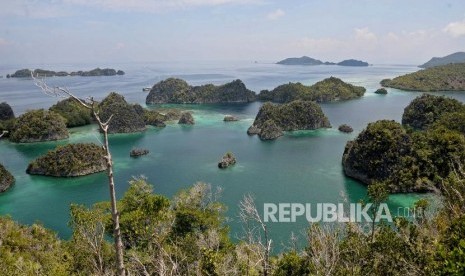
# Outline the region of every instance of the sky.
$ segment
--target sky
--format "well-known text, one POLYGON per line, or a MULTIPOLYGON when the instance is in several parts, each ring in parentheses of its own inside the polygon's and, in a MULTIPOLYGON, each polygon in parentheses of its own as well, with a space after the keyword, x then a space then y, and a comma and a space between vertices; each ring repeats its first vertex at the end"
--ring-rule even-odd
POLYGON ((434 56, 443 56, 459 51, 465 51, 465 0, 459 0, 293 0, 0 0, 0 60, 3 64, 66 63, 103 63, 236 60, 246 61, 275 62, 288 57, 308 56, 322 60, 335 62, 350 58, 363 60, 373 64, 422 64, 434 56))

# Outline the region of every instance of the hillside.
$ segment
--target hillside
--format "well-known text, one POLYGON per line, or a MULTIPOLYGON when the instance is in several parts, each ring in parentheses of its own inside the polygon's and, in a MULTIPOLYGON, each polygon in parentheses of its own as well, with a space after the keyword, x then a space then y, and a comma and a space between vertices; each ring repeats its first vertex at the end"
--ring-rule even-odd
POLYGON ((424 68, 429 68, 431 67, 445 65, 453 63, 465 63, 465 52, 458 52, 442 57, 433 57, 432 59, 425 63, 417 67, 424 68))
POLYGON ((393 79, 385 79, 381 81, 381 85, 385 87, 390 87, 410 91, 422 91, 426 92, 443 91, 465 91, 465 63, 460 63, 456 64, 451 64, 433 67, 425 69, 412 73, 397 77, 393 79))

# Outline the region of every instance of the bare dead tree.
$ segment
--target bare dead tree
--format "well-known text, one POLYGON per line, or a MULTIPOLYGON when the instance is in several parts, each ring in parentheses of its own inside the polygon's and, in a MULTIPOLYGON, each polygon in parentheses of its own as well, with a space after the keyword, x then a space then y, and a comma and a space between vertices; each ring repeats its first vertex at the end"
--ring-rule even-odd
POLYGON ((261 258, 263 269, 263 275, 268 276, 271 269, 269 261, 270 253, 271 249, 272 241, 268 236, 268 231, 267 226, 262 219, 256 207, 253 197, 250 195, 245 195, 239 204, 239 210, 240 208, 239 216, 241 221, 244 225, 244 227, 247 243, 250 245, 257 245, 260 249, 258 253, 262 255, 261 258), (263 237, 261 236, 261 232, 263 232, 263 237))
POLYGON ((104 139, 103 148, 105 152, 105 158, 107 166, 107 172, 111 203, 111 211, 113 222, 113 227, 116 256, 116 264, 117 274, 122 276, 126 275, 123 256, 124 252, 119 221, 119 214, 117 210, 114 178, 113 171, 113 165, 112 156, 109 148, 108 135, 108 128, 113 116, 112 114, 106 122, 102 121, 96 108, 96 102, 93 97, 89 97, 87 100, 83 100, 74 95, 67 87, 52 87, 48 86, 44 79, 37 79, 31 71, 31 75, 35 85, 41 89, 46 94, 50 96, 63 98, 70 97, 75 100, 80 104, 91 111, 96 119, 100 129, 103 133, 104 139))
POLYGON ((1 135, 0 133, 0 138, 2 138, 6 133, 7 135, 8 131, 4 131, 6 130, 2 131, 1 135))

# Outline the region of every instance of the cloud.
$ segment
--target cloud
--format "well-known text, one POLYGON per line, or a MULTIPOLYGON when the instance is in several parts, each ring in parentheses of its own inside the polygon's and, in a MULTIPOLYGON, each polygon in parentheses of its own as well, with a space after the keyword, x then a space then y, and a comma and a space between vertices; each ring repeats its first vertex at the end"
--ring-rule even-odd
POLYGON ((357 28, 354 30, 356 39, 361 40, 372 42, 374 42, 377 40, 377 36, 366 27, 364 28, 357 28))
POLYGON ((453 37, 457 37, 464 36, 465 34, 465 19, 461 21, 453 22, 450 23, 442 30, 446 33, 452 36, 453 37))
POLYGON ((230 4, 244 5, 245 4, 255 4, 260 3, 264 0, 129 0, 61 0, 65 3, 84 6, 95 7, 99 7, 107 10, 122 11, 152 12, 157 12, 176 9, 183 9, 191 7, 208 6, 216 6, 230 4))
POLYGON ((285 15, 285 12, 283 10, 279 9, 276 10, 267 14, 267 19, 272 20, 276 20, 285 15))
POLYGON ((2 38, 0 38, 0 46, 5 46, 10 44, 11 43, 7 40, 2 38))

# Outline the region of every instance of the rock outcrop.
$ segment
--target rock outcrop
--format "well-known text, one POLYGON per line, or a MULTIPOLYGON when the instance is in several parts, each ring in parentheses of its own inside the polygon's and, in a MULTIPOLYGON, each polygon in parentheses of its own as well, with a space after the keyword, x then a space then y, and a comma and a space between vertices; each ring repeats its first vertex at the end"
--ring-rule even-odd
POLYGON ((3 103, 0 103, 0 121, 8 120, 16 118, 15 117, 13 110, 9 104, 5 102, 1 102, 3 103))
POLYGON ((353 128, 350 126, 346 124, 343 124, 339 126, 338 129, 340 131, 345 133, 349 133, 353 132, 353 128))
POLYGON ((387 90, 384 88, 380 88, 378 89, 373 93, 377 94, 384 95, 388 94, 387 90))
POLYGON ((238 121, 239 119, 237 117, 229 115, 226 115, 223 120, 223 121, 228 122, 238 121))
POLYGON ((191 113, 189 112, 183 112, 181 115, 180 120, 179 118, 178 124, 190 125, 194 125, 195 123, 194 119, 191 113))
POLYGON ((284 134, 281 128, 276 125, 275 121, 269 119, 262 124, 260 128, 260 133, 259 131, 258 135, 261 140, 273 140, 279 137, 284 135, 284 134))
POLYGON ((149 150, 140 148, 135 148, 137 149, 132 149, 130 152, 130 157, 134 157, 135 158, 143 155, 147 155, 149 152, 149 150))
POLYGON ((18 143, 27 143, 67 139, 69 135, 66 125, 66 121, 62 116, 55 112, 51 111, 47 111, 40 109, 27 112, 18 117, 10 134, 10 141, 18 143))
POLYGON ((12 174, 1 164, 0 165, 0 194, 8 189, 14 184, 15 180, 12 174))
POLYGON ((210 84, 199 86, 191 86, 183 80, 174 78, 169 78, 154 85, 146 98, 146 103, 149 104, 174 103, 194 103, 198 104, 203 103, 244 103, 254 101, 256 97, 255 93, 247 89, 243 82, 239 79, 223 85, 217 86, 210 84))
POLYGON ((28 174, 43 175, 59 177, 73 177, 86 175, 107 170, 106 161, 104 158, 105 152, 102 147, 95 144, 69 144, 64 146, 60 146, 35 160, 30 163, 26 171, 28 174))
POLYGON ((237 161, 233 153, 231 152, 227 152, 222 158, 218 164, 218 168, 223 169, 228 168, 228 167, 233 165, 236 164, 236 160, 237 161))

